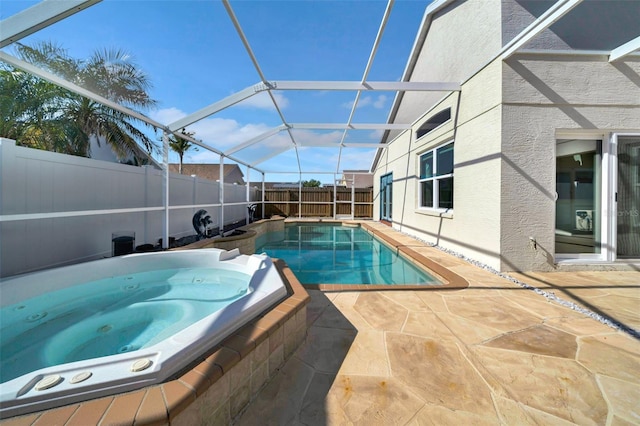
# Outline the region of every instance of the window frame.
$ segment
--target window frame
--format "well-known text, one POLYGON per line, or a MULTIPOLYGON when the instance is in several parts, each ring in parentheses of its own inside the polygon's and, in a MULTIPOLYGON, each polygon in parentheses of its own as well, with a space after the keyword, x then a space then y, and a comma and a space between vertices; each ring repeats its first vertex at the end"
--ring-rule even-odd
POLYGON ((416 140, 421 138, 432 132, 440 127, 446 123, 451 122, 451 107, 448 107, 431 116, 416 130, 415 134, 416 140))
POLYGON ((418 171, 417 175, 418 179, 418 209, 422 211, 453 212, 454 187, 452 183, 451 207, 440 207, 440 181, 450 178, 453 183, 455 168, 455 164, 453 156, 455 152, 455 147, 454 140, 450 140, 438 146, 423 152, 418 155, 418 171), (452 157, 451 172, 449 173, 438 175, 438 151, 442 150, 452 145, 452 157), (431 176, 422 178, 422 164, 423 158, 431 153, 432 163, 432 171, 431 176), (432 189, 432 195, 431 206, 424 205, 423 194, 423 185, 428 182, 433 182, 432 189))

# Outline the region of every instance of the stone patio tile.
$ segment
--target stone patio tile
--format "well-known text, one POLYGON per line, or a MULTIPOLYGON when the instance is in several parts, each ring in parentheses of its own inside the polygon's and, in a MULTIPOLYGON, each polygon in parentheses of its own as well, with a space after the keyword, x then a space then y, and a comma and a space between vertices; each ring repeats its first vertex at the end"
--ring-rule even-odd
POLYGON ((419 298, 417 296, 418 291, 390 291, 386 292, 381 292, 382 296, 410 311, 426 311, 430 310, 426 303, 419 298))
POLYGON ((335 374, 314 373, 313 377, 303 400, 298 420, 303 424, 308 425, 321 425, 330 424, 329 421, 334 421, 333 417, 326 408, 326 402, 327 396, 335 379, 335 374))
POLYGON ((521 273, 519 272, 509 272, 508 275, 514 278, 531 286, 542 289, 546 289, 550 287, 550 283, 542 276, 536 273, 532 272, 521 273))
POLYGON ((465 344, 477 344, 496 337, 503 334, 505 331, 484 323, 473 319, 466 319, 454 314, 442 313, 437 313, 438 318, 455 337, 465 344))
MULTIPOLYGON (((567 275, 573 275, 577 281, 579 280, 583 282, 587 285, 597 284, 601 284, 606 286, 611 285, 617 285, 624 281, 624 277, 630 277, 629 272, 621 271, 577 271, 579 272, 567 273, 563 273, 567 275)), ((635 284, 639 284, 636 279, 635 284)))
POLYGON ((484 343, 484 346, 542 355, 571 359, 575 359, 576 353, 578 347, 575 336, 543 325, 505 334, 484 343))
POLYGON ((640 284, 637 271, 608 271, 606 272, 598 272, 595 276, 598 280, 606 282, 612 282, 618 285, 630 285, 637 289, 640 284))
POLYGON ((640 423, 640 382, 632 383, 605 376, 598 376, 598 380, 605 395, 607 400, 612 408, 613 413, 620 418, 630 422, 640 423))
POLYGON ((607 297, 590 298, 585 301, 591 305, 590 310, 595 311, 600 314, 636 330, 640 330, 640 300, 626 296, 612 295, 605 296, 607 297))
POLYGON ((377 292, 365 292, 359 296, 355 304, 354 309, 373 327, 380 330, 400 331, 408 314, 408 310, 400 305, 394 303, 390 303, 389 300, 377 292))
POLYGON ((575 425, 575 423, 562 419, 545 412, 537 410, 510 399, 499 397, 495 397, 495 402, 502 424, 507 425, 529 426, 538 425, 570 426, 575 425))
POLYGON ((570 284, 568 285, 558 286, 551 290, 558 297, 564 297, 576 300, 578 303, 582 300, 587 301, 599 298, 606 296, 610 296, 611 292, 607 289, 600 286, 590 286, 574 287, 570 284))
POLYGON ((338 423, 336 424, 373 425, 405 425, 424 404, 417 396, 408 390, 404 383, 388 377, 338 375, 331 389, 328 400, 331 412, 339 412, 336 408, 340 409, 346 418, 348 423, 338 423))
POLYGON ((639 423, 626 421, 626 420, 614 415, 612 418, 610 425, 613 426, 637 426, 637 424, 639 423))
MULTIPOLYGON (((349 418, 344 408, 341 404, 342 395, 337 392, 330 392, 323 400, 325 410, 326 422, 317 424, 322 425, 346 425, 350 426, 354 424, 349 418)), ((313 425, 315 423, 312 423, 307 426, 313 425)))
POLYGON ((345 359, 340 368, 339 374, 344 375, 357 375, 387 377, 390 375, 390 371, 385 342, 384 332, 379 330, 362 330, 357 333, 345 359))
POLYGON ((520 352, 483 347, 475 347, 471 349, 476 355, 478 360, 514 399, 533 408, 581 425, 600 424, 606 423, 608 408, 594 376, 588 373, 583 366, 573 360, 531 354, 527 355, 520 352))
POLYGON ((429 247, 418 247, 413 248, 418 253, 440 264, 445 267, 449 268, 466 264, 468 263, 463 260, 455 257, 435 248, 429 247))
POLYGON ((307 389, 315 373, 312 368, 294 357, 292 357, 283 367, 278 374, 264 387, 235 425, 240 426, 295 425, 298 421, 298 415, 307 389))
POLYGON ((307 324, 310 326, 322 313, 328 306, 332 305, 331 300, 327 295, 317 290, 307 290, 310 297, 310 302, 306 305, 307 317, 307 324))
POLYGON ((593 373, 600 374, 636 383, 640 383, 640 356, 616 345, 615 335, 611 336, 586 337, 578 340, 579 349, 577 358, 580 363, 593 373))
POLYGON ((552 300, 548 299, 542 295, 537 294, 532 291, 523 289, 523 292, 501 292, 501 295, 515 304, 520 308, 538 317, 547 319, 552 318, 572 317, 573 318, 585 318, 584 314, 575 311, 552 300))
POLYGON ((544 411, 536 410, 535 408, 529 407, 525 405, 524 409, 531 418, 536 422, 533 424, 540 425, 567 426, 575 426, 576 423, 555 416, 544 411))
POLYGON ((339 293, 335 293, 336 297, 332 301, 333 304, 340 309, 344 307, 351 307, 355 304, 361 293, 357 292, 341 292, 339 293))
POLYGON ((471 287, 481 287, 509 288, 518 285, 497 275, 470 264, 466 264, 447 268, 460 275, 469 281, 471 287))
POLYGON ((611 334, 614 330, 614 329, 590 317, 584 315, 580 315, 576 317, 549 318, 545 320, 545 324, 565 331, 577 335, 586 335, 611 334))
POLYGON ((436 312, 449 312, 443 298, 443 294, 448 294, 443 292, 433 291, 417 291, 415 293, 416 297, 420 299, 431 311, 436 312))
POLYGON ((506 332, 518 330, 541 323, 540 318, 520 308, 503 297, 468 297, 464 295, 456 296, 453 295, 444 297, 450 312, 462 318, 506 332))
POLYGON ((348 309, 344 309, 342 311, 332 304, 330 304, 324 308, 313 324, 316 327, 324 327, 337 328, 347 330, 352 330, 357 329, 348 317, 348 309))
POLYGON ((593 336, 593 340, 595 340, 614 347, 618 348, 635 355, 640 358, 640 341, 622 332, 618 332, 612 331, 610 335, 605 335, 593 336))
POLYGON ((495 414, 489 388, 486 383, 455 344, 436 339, 432 339, 387 332, 386 337, 392 375, 403 383, 428 404, 439 405, 454 410, 460 410, 483 416, 495 414))
POLYGON ((437 314, 430 312, 410 312, 406 322, 402 330, 402 334, 409 334, 434 339, 440 339, 454 342, 458 340, 456 337, 446 326, 440 319, 437 314))
POLYGON ((348 354, 357 334, 357 330, 350 330, 326 328, 313 326, 308 331, 306 343, 296 351, 295 357, 302 361, 313 368, 317 371, 332 374, 337 373, 348 354))
POLYGON ((431 426, 454 425, 472 425, 476 426, 493 425, 501 425, 494 412, 491 416, 481 416, 477 414, 468 412, 461 410, 454 410, 437 405, 426 404, 406 426, 431 426))
POLYGON ((333 301, 331 305, 326 308, 323 313, 313 325, 324 327, 362 330, 374 328, 353 308, 358 297, 348 296, 333 301))

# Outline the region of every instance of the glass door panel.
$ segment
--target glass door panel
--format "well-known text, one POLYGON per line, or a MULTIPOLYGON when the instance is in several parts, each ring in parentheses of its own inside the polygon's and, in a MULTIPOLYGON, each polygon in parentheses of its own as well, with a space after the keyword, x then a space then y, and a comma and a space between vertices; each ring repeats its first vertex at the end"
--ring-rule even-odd
POLYGON ((617 186, 617 257, 640 257, 640 136, 630 137, 620 136, 618 140, 618 150, 617 157, 618 161, 617 186))
POLYGON ((601 142, 593 140, 558 140, 557 145, 556 168, 556 237, 555 250, 556 254, 565 254, 577 256, 584 254, 601 254, 601 248, 601 153, 601 142))
POLYGON ((380 186, 380 214, 381 220, 385 220, 391 222, 392 218, 392 173, 390 173, 381 177, 380 186))

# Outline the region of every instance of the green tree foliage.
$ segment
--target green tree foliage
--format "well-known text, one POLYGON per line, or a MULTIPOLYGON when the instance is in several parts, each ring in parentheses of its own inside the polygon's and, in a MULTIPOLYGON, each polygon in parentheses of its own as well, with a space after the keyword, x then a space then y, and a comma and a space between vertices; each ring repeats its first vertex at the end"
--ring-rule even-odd
MULTIPOLYGON (((0 136, 15 139, 19 145, 76 155, 90 156, 90 138, 95 138, 98 143, 106 141, 120 159, 140 153, 139 142, 149 154, 156 146, 138 126, 147 124, 114 109, 83 97, 8 65, 3 65, 0 69, 0 136)), ((112 101, 136 111, 153 107, 156 103, 147 93, 151 86, 148 77, 138 69, 126 52, 117 49, 96 51, 86 60, 78 60, 70 57, 65 49, 50 42, 43 42, 32 47, 20 44, 16 47, 18 57, 112 101)))
POLYGON ((305 187, 319 187, 321 186, 321 182, 317 180, 313 179, 308 180, 302 181, 302 186, 305 187))
MULTIPOLYGON (((175 152, 179 154, 179 173, 182 174, 183 158, 186 152, 192 149, 197 151, 197 147, 185 139, 171 135, 169 137, 169 148, 175 152)), ((192 138, 195 132, 187 132, 182 128, 181 133, 192 138)))

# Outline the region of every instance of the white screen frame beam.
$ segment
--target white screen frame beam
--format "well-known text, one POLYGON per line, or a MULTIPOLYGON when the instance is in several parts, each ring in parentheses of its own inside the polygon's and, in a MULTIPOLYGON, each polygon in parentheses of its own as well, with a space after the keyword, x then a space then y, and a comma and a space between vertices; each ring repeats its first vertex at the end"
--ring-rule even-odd
POLYGON ((9 17, 0 22, 0 27, 2 30, 0 41, 0 48, 3 48, 57 22, 77 13, 102 1, 103 0, 67 0, 63 1, 43 1, 23 11, 9 17))

